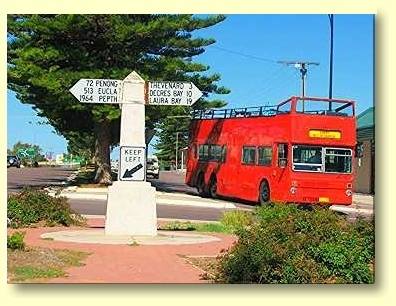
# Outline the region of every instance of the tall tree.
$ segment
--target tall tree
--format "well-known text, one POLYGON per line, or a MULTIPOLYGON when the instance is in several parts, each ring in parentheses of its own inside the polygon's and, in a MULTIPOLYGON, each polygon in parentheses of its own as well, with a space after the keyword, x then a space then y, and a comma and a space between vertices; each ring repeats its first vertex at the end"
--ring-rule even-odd
POLYGON ((94 155, 95 151, 95 141, 94 137, 91 133, 75 132, 70 132, 66 134, 66 139, 68 139, 67 152, 72 155, 80 157, 89 162, 89 161, 93 162, 94 155))
POLYGON ((42 150, 38 145, 31 144, 18 141, 13 145, 12 149, 7 149, 7 154, 12 155, 16 155, 21 159, 22 163, 26 165, 26 164, 37 161, 41 161, 45 160, 42 150))
MULTIPOLYGON (((193 81, 205 94, 198 105, 204 106, 210 93, 222 94, 229 93, 227 89, 215 85, 220 78, 218 74, 201 74, 210 68, 192 61, 191 58, 204 52, 204 47, 214 43, 215 39, 194 38, 191 33, 196 30, 212 26, 224 20, 224 16, 216 15, 201 18, 190 15, 8 15, 8 88, 16 92, 19 100, 24 103, 32 104, 39 115, 45 117, 55 130, 66 137, 78 133, 92 133, 95 139, 95 160, 98 166, 96 178, 97 183, 111 183, 110 162, 110 146, 119 143, 120 108, 113 105, 88 105, 80 103, 69 93, 69 88, 81 78, 103 78, 122 79, 135 69, 144 79, 193 81)), ((154 128, 159 120, 167 115, 171 110, 166 107, 147 106, 146 119, 148 128, 154 128)))

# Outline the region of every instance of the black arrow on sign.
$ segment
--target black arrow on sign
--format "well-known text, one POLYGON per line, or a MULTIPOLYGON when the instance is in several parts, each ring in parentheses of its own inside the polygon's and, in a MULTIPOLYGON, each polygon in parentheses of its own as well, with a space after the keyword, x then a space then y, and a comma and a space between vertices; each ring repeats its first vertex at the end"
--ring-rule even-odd
POLYGON ((141 163, 139 164, 131 169, 131 170, 126 169, 126 170, 122 178, 131 178, 135 172, 136 172, 142 168, 143 168, 143 166, 141 163))

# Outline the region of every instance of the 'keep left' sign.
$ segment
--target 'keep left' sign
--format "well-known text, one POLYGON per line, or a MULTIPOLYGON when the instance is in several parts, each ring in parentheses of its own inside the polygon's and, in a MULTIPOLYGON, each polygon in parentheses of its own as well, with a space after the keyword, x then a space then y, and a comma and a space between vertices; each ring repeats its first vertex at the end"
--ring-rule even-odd
POLYGON ((118 179, 121 181, 144 181, 145 179, 146 160, 145 159, 146 156, 145 151, 145 147, 122 146, 120 149, 120 153, 119 168, 118 179))

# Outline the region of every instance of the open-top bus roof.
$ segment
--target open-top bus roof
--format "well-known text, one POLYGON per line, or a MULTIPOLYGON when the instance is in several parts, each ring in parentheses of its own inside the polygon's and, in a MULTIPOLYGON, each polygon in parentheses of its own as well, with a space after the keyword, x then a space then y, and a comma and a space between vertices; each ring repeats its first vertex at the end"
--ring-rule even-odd
POLYGON ((325 115, 333 115, 348 116, 348 114, 342 113, 339 111, 352 106, 352 115, 354 115, 354 109, 355 101, 343 99, 332 99, 316 97, 303 97, 293 96, 288 99, 283 101, 276 105, 271 105, 252 107, 225 109, 217 109, 195 110, 192 113, 192 119, 218 119, 252 117, 274 116, 280 114, 288 113, 291 112, 282 110, 282 106, 292 102, 296 104, 301 101, 304 105, 302 111, 297 109, 297 112, 302 113, 325 115), (320 102, 327 103, 330 107, 328 109, 323 106, 318 110, 313 110, 308 107, 310 102, 320 102), (337 107, 333 109, 331 105, 333 104, 337 107))

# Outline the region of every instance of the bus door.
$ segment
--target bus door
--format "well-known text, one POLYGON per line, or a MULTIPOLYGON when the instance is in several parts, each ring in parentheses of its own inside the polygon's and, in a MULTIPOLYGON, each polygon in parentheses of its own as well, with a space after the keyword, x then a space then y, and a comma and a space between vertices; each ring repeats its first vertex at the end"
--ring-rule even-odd
POLYGON ((271 186, 271 198, 273 194, 276 200, 279 196, 284 190, 289 190, 288 182, 287 177, 287 172, 289 151, 287 143, 277 143, 275 152, 276 156, 276 162, 275 166, 272 171, 272 182, 270 182, 271 186))
POLYGON ((219 169, 217 178, 219 191, 222 195, 229 196, 236 196, 235 185, 237 183, 237 179, 236 179, 239 168, 236 163, 236 148, 232 146, 223 146, 222 162, 219 169))

